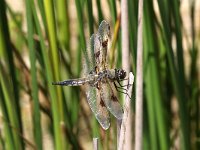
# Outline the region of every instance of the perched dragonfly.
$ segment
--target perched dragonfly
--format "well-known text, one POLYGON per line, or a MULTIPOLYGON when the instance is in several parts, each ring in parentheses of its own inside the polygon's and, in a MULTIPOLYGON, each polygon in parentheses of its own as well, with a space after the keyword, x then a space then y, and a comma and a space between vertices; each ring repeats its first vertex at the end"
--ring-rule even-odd
POLYGON ((104 19, 100 25, 97 33, 92 35, 88 44, 87 47, 83 70, 84 70, 85 77, 77 79, 71 79, 59 82, 53 82, 52 85, 73 86, 77 86, 84 85, 86 90, 86 94, 89 105, 96 118, 104 130, 109 129, 110 123, 110 118, 109 111, 118 119, 122 119, 123 114, 123 110, 120 104, 116 95, 116 91, 123 88, 120 83, 120 81, 124 80, 126 76, 126 72, 122 69, 107 69, 107 55, 108 45, 110 38, 110 26, 104 19))

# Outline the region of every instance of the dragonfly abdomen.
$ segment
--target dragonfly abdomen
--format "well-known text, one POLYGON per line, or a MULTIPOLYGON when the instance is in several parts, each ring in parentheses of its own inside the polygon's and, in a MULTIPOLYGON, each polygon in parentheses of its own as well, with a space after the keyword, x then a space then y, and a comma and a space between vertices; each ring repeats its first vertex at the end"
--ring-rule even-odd
POLYGON ((90 77, 91 78, 85 78, 73 79, 57 82, 52 82, 53 85, 70 86, 79 86, 83 85, 87 83, 91 84, 92 83, 96 80, 95 79, 90 77))
POLYGON ((71 79, 73 80, 67 80, 59 82, 54 82, 51 84, 55 85, 68 86, 78 86, 83 85, 87 82, 84 80, 75 80, 71 79))

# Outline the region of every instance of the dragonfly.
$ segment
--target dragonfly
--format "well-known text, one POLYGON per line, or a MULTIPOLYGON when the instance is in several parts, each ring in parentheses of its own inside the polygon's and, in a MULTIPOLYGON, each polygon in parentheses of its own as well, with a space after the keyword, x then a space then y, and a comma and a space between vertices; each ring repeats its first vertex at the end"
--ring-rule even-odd
POLYGON ((111 36, 110 31, 110 26, 104 19, 100 24, 97 33, 92 35, 87 45, 87 47, 84 61, 83 66, 84 77, 76 79, 71 79, 63 81, 55 82, 51 83, 54 85, 69 86, 81 86, 81 85, 85 86, 86 96, 89 105, 93 113, 103 129, 106 130, 110 127, 110 113, 119 120, 121 120, 123 116, 123 110, 121 106, 117 97, 117 91, 123 90, 125 88, 119 83, 125 79, 126 75, 126 71, 122 69, 108 69, 107 57, 108 45, 110 41, 111 36))

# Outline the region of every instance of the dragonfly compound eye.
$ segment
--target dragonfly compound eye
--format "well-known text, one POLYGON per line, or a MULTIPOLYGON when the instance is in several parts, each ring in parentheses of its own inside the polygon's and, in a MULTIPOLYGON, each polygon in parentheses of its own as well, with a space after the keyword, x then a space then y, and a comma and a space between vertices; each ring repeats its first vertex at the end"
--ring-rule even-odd
POLYGON ((125 70, 121 70, 120 78, 123 79, 126 77, 126 71, 125 70))
POLYGON ((117 70, 117 75, 119 79, 124 79, 126 76, 126 71, 122 69, 118 69, 120 70, 117 70))

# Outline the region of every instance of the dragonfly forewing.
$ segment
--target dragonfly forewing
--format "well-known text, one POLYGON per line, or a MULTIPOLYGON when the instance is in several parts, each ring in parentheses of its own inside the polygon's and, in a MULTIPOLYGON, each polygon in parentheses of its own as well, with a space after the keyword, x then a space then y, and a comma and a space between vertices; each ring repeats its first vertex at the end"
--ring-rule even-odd
POLYGON ((102 41, 104 42, 110 39, 111 34, 110 31, 110 25, 108 23, 108 21, 107 23, 104 19, 99 26, 98 31, 97 35, 98 33, 99 35, 100 36, 102 41))
POLYGON ((109 24, 105 21, 102 21, 100 25, 97 33, 94 39, 95 48, 94 49, 95 63, 97 71, 101 71, 107 68, 107 56, 108 44, 110 41, 110 28, 109 24))

